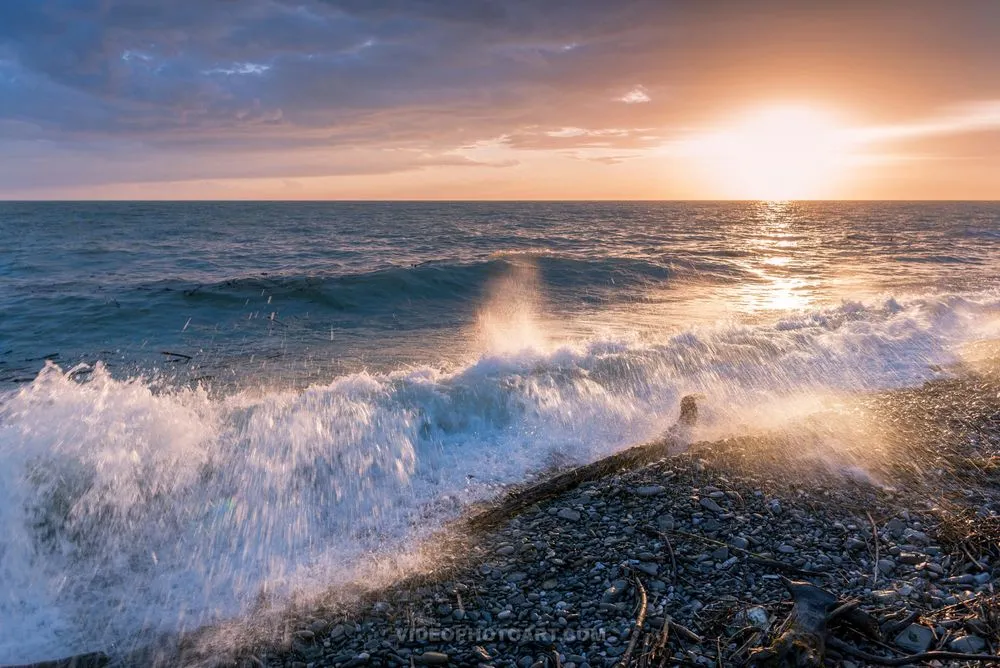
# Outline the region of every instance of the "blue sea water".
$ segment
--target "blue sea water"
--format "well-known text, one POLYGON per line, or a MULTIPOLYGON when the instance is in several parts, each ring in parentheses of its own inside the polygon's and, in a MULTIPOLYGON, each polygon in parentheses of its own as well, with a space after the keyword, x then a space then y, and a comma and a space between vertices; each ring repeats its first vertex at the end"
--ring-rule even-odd
POLYGON ((0 662, 37 660, 92 649, 127 648, 149 637, 247 614, 265 596, 278 600, 367 578, 404 572, 415 542, 469 505, 553 465, 588 461, 655 436, 675 419, 678 396, 695 391, 705 395, 706 435, 738 431, 773 418, 772 406, 798 398, 916 384, 955 369, 966 346, 1000 335, 1000 203, 0 203, 0 575, 0 662))

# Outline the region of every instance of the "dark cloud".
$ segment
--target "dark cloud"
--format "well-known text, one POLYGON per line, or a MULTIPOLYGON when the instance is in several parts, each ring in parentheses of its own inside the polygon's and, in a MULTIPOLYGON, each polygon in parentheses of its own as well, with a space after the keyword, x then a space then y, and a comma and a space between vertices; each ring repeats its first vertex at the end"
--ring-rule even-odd
MULTIPOLYGON (((889 91, 900 105, 930 105, 948 99, 995 96, 1000 85, 994 38, 1000 23, 1000 4, 987 0, 954 3, 847 0, 817 8, 819 3, 637 0, 67 0, 0 3, 0 142, 36 137, 62 148, 88 152, 102 140, 162 154, 179 166, 178 154, 316 149, 407 148, 444 154, 460 146, 503 136, 508 147, 541 150, 594 148, 642 149, 704 115, 706 106, 787 87, 871 101, 889 91), (596 131, 619 127, 621 134, 553 135, 567 126, 596 131), (640 87, 650 102, 628 105, 615 100, 640 87)), ((108 148, 105 162, 111 164, 119 154, 108 148)), ((107 168, 107 179, 118 178, 118 169, 107 168)))

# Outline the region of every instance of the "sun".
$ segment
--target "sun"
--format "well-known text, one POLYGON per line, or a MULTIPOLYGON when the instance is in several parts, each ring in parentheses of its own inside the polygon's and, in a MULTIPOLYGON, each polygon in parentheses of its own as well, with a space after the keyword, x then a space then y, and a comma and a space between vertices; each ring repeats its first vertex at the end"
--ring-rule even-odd
POLYGON ((720 192, 727 198, 772 200, 811 199, 833 196, 835 187, 846 171, 848 144, 844 130, 830 113, 808 106, 772 106, 750 112, 721 128, 691 140, 689 149, 705 171, 706 185, 714 192, 720 192))

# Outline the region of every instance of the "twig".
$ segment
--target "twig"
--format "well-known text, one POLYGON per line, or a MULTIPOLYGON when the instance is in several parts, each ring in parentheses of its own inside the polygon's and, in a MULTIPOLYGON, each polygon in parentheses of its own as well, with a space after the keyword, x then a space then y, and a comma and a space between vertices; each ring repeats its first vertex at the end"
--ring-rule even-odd
POLYGON ((696 644, 701 644, 704 642, 703 638, 686 627, 674 621, 671 617, 667 616, 665 619, 665 625, 669 625, 692 642, 696 644))
POLYGON ((878 572, 880 556, 879 538, 876 524, 871 515, 867 510, 866 514, 871 524, 873 536, 875 553, 874 557, 873 580, 873 587, 878 584, 878 572))
POLYGON ((616 665, 624 668, 628 666, 633 652, 640 636, 645 622, 648 601, 646 591, 638 577, 633 578, 639 597, 639 610, 635 622, 634 628, 627 648, 621 659, 616 665))
POLYGON ((962 549, 965 554, 980 571, 986 571, 987 569, 976 558, 972 556, 965 542, 964 541, 960 543, 962 549))
POLYGON ((659 638, 655 647, 657 649, 666 649, 669 639, 669 631, 671 626, 669 620, 665 620, 663 624, 659 638))
POLYGON ((971 654, 959 652, 943 651, 932 651, 898 657, 883 657, 862 651, 845 642, 830 636, 827 640, 827 645, 836 650, 867 662, 890 666, 903 666, 938 660, 944 661, 949 660, 960 660, 972 662, 976 661, 996 664, 1000 664, 1000 655, 978 654, 971 654))
POLYGON ((828 623, 857 608, 859 604, 858 600, 851 600, 843 603, 829 613, 827 617, 827 621, 828 623))
POLYGON ((744 555, 759 564, 769 566, 795 574, 802 575, 826 577, 830 577, 830 574, 825 572, 799 568, 778 560, 770 558, 748 550, 727 544, 727 543, 696 534, 674 529, 674 533, 710 544, 727 547, 731 550, 744 555))
POLYGON ((675 554, 669 536, 664 533, 661 533, 667 548, 671 563, 671 584, 675 583, 677 576, 677 566, 675 554))
POLYGON ((161 354, 167 356, 185 359, 186 360, 190 360, 194 357, 185 354, 167 351, 161 351, 161 354))
POLYGON ((907 627, 911 624, 917 622, 921 616, 921 611, 912 611, 901 619, 893 622, 887 623, 883 632, 885 636, 891 638, 907 627))
POLYGON ((669 536, 664 532, 653 529, 650 527, 641 527, 641 529, 652 535, 654 535, 665 541, 671 564, 671 583, 675 583, 677 576, 677 567, 675 554, 669 536))

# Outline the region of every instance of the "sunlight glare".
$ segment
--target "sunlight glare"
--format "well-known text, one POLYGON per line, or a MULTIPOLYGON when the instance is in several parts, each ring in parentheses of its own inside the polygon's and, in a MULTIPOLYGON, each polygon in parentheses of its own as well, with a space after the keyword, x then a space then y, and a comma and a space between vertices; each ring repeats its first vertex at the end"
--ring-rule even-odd
POLYGON ((695 139, 692 146, 694 155, 704 166, 712 186, 731 198, 774 200, 809 199, 832 196, 834 187, 844 171, 849 143, 832 115, 818 109, 802 106, 782 106, 761 109, 746 115, 731 126, 695 139))

